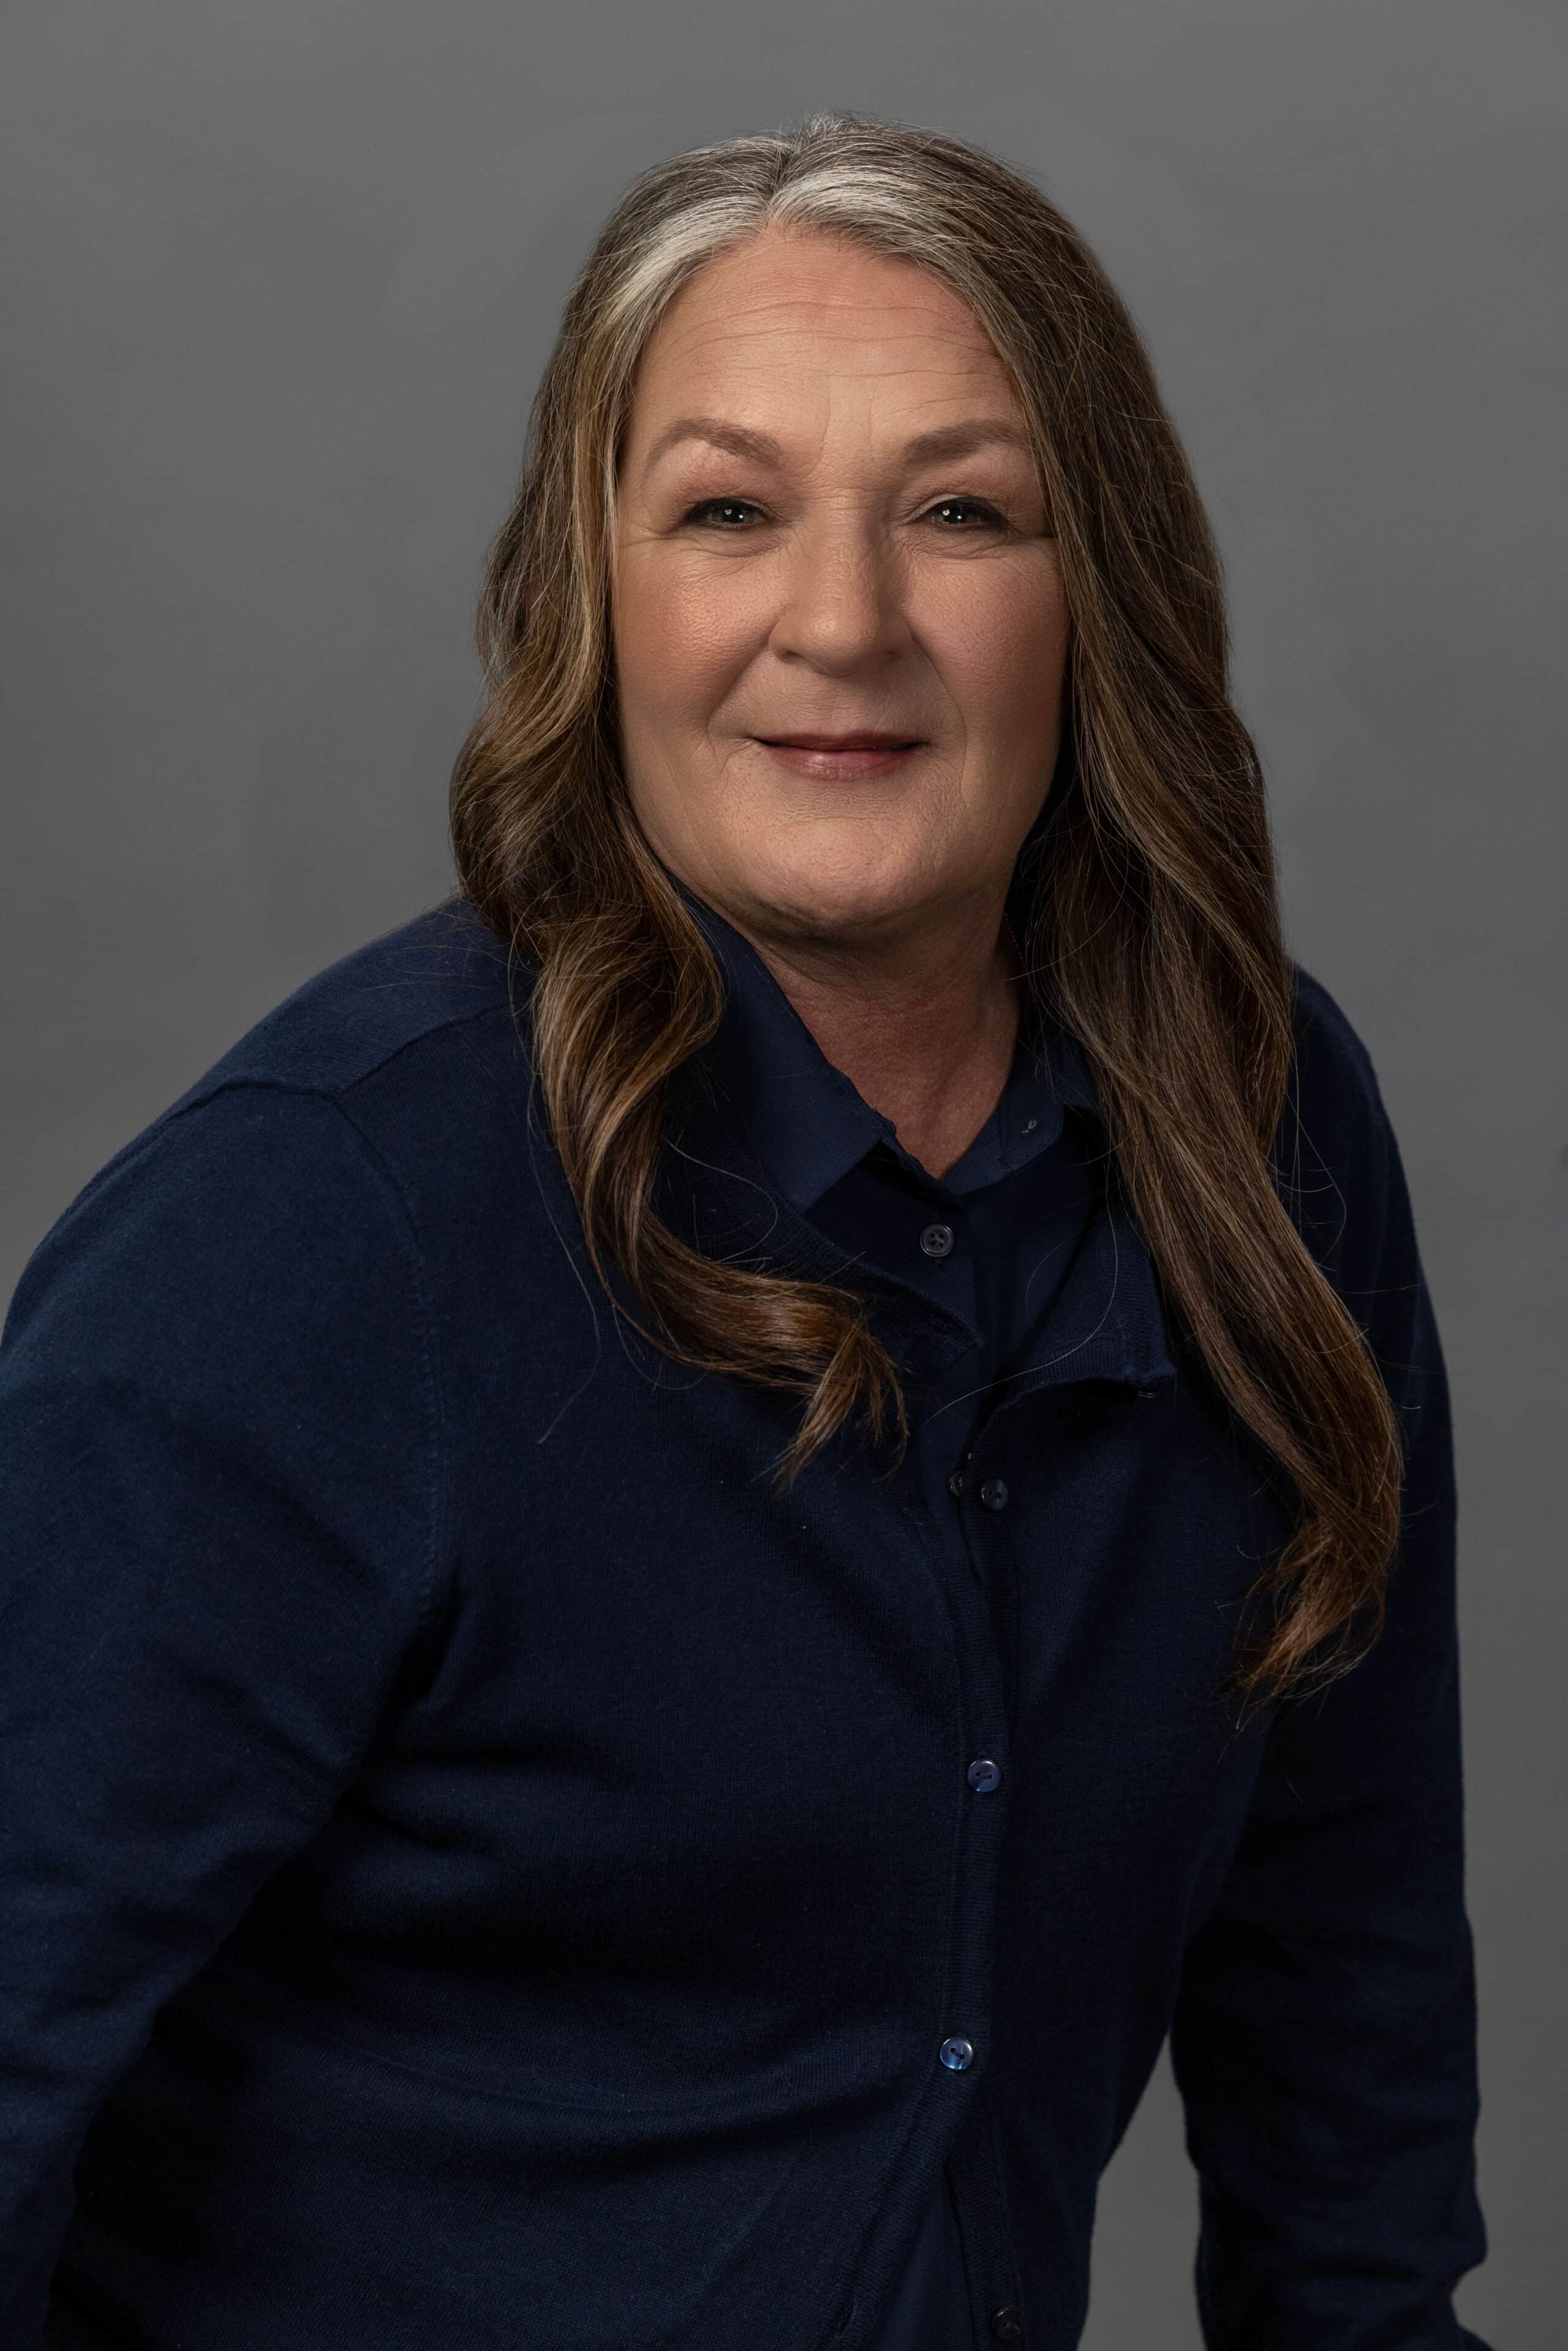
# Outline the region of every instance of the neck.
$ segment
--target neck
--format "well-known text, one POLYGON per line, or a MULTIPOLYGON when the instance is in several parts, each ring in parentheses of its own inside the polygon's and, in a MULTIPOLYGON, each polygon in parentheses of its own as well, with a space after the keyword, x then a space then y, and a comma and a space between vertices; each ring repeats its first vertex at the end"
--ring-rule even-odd
POLYGON ((784 941, 745 932, 828 1061, 848 1077, 869 1104, 892 1123, 903 1146, 934 1176, 942 1176, 961 1157, 996 1108, 1011 1067, 1019 1019, 1019 991, 999 904, 956 918, 941 934, 874 946, 821 939, 784 941))

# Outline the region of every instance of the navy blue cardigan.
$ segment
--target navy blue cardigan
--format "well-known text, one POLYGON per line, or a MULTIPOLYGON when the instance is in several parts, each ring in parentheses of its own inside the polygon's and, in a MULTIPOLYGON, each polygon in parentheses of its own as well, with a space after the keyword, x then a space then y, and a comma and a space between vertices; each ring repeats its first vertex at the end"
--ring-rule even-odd
MULTIPOLYGON (((1449 2290, 1485 2249, 1473 2184, 1474 2013, 1462 1875, 1451 1447, 1444 1370, 1395 1144, 1364 1050, 1322 986, 1299 975, 1297 1089, 1275 1150, 1301 1231, 1369 1335, 1407 1432, 1406 1523, 1383 1641, 1328 1694, 1236 1726, 1217 1696, 1241 1599, 1289 1524, 1281 1479, 1211 1386, 1113 1186, 1058 1305, 1082 1331, 987 1422, 956 1509, 1002 1476, 1027 1509, 989 1512, 974 1540, 1050 1587, 1038 1702, 1022 1719, 1002 1677, 985 1589, 906 1479, 848 1437, 781 1498, 768 1477, 793 1424, 786 1399, 674 1366, 627 1331, 596 1287, 517 1034, 527 982, 474 916, 450 904, 373 943, 297 991, 91 1181, 28 1262, 0 1344, 5 1635, 0 1650, 0 2341, 179 2351, 864 2351, 949 2159, 965 2179, 973 2340, 1070 2351, 1083 2322, 1094 2190, 1169 2030, 1203 2196, 1198 2301, 1209 2351, 1428 2351, 1464 2344, 1449 2290), (1007 1797, 1025 1750, 1057 1798, 1026 1845, 1007 1797)), ((674 1161, 668 1207, 706 1247, 833 1279, 841 1253, 741 1161, 674 1161)), ((852 1269, 917 1394, 973 1337, 917 1288, 852 1269)))

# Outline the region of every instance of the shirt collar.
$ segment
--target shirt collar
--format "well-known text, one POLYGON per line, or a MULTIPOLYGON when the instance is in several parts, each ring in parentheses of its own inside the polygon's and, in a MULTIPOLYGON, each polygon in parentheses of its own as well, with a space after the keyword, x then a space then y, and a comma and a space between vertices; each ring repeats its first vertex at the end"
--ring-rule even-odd
POLYGON ((1012 1070, 996 1111, 958 1162, 937 1182, 900 1144, 894 1128, 828 1060, 752 945, 708 905, 683 888, 682 896, 719 961, 727 984, 727 1009, 718 1033, 704 1058, 723 1113, 741 1124, 762 1168, 789 1203, 803 1213, 878 1145, 925 1185, 961 1196, 1024 1165, 1059 1138, 1068 1107, 1104 1123, 1086 1061, 1075 1041, 1041 1008, 1034 1011, 1019 1039, 1012 1070))

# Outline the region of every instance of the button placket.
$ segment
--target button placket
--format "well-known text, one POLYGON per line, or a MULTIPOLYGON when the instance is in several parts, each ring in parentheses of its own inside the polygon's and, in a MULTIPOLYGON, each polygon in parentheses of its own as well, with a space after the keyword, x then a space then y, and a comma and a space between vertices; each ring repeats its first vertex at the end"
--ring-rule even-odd
MULTIPOLYGON (((957 2165, 953 2175, 954 2191, 959 2199, 967 2256, 971 2231, 975 2231, 975 2256, 990 2289, 976 2312, 981 2328, 988 2328, 998 2310, 1013 2312, 1017 2305, 1007 2298, 1019 2291, 1015 2267, 1002 2217, 1002 2183, 997 2175, 994 2134, 986 2118, 987 2072, 976 2043, 963 2032, 953 2032, 939 2045, 938 2062, 954 2074, 974 2072, 977 2079, 965 2085, 967 2113, 949 2159, 957 2165)), ((1002 1816, 998 1808, 988 1803, 977 1813, 963 1814, 963 1840, 972 1869, 985 1854, 988 1868, 994 1865, 1002 1816)), ((994 1754, 981 1750, 965 1766, 967 1792, 978 1798, 998 1790, 1003 1782, 1003 1769, 994 1754)), ((965 1969, 968 1982, 956 1986, 960 2001, 977 1996, 981 2003, 977 2022, 986 2024, 984 1979, 965 1969)), ((971 1453, 966 1447, 953 1471, 960 1483, 971 1453)), ((988 1699, 984 1716, 989 1719, 994 1708, 988 1699)), ((1022 2343, 1021 2318, 1019 2335, 1006 2338, 1022 2343)), ((984 1720, 973 1729, 985 1737, 984 1720)), ((983 1881, 988 1887, 994 1881, 988 1874, 983 1881)))

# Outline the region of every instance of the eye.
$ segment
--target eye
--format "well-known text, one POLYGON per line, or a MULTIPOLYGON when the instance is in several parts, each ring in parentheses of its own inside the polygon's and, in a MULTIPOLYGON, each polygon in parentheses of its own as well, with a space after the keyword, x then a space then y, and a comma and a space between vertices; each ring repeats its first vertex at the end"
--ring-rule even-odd
POLYGON ((969 497, 950 497, 938 502, 926 511, 929 516, 943 517, 941 528, 950 530, 973 530, 976 527, 1005 529, 1008 526, 1004 517, 986 501, 969 497), (949 518, 955 516, 969 518, 956 525, 949 518))
POLYGON ((761 512, 752 502, 732 498, 715 498, 696 504, 683 516, 683 523, 707 523, 721 529, 734 533, 745 528, 745 517, 761 512))

